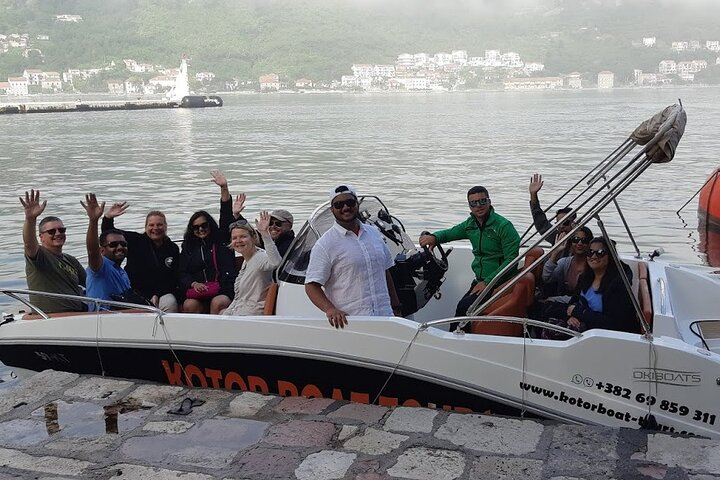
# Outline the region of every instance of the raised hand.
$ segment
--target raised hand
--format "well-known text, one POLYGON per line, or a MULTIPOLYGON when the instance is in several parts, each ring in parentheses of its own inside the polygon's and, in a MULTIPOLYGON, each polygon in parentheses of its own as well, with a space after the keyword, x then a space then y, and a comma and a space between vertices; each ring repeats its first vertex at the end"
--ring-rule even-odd
POLYGON ((212 177, 212 181, 222 189, 223 188, 228 188, 228 184, 226 176, 221 171, 217 170, 212 170, 210 173, 212 177))
POLYGON ((85 202, 81 201, 80 202, 87 214, 91 222, 96 222, 103 214, 105 206, 105 202, 98 203, 95 193, 88 193, 85 197, 85 202))
POLYGON ((129 206, 127 202, 116 202, 111 206, 105 214, 105 218, 111 219, 119 216, 125 213, 125 212, 129 206))
POLYGON ((237 195, 235 200, 232 206, 232 210, 233 216, 237 218, 241 213, 244 208, 245 204, 246 196, 243 192, 242 194, 237 195))
POLYGON ((542 179, 542 175, 535 173, 531 178, 528 188, 530 194, 537 194, 542 187, 544 183, 542 179))
POLYGON ((43 213, 47 204, 47 200, 40 202, 40 191, 31 189, 30 192, 25 191, 25 198, 19 196, 19 199, 24 209, 26 218, 29 219, 34 220, 43 213))
POLYGON ((256 229, 262 233, 267 233, 269 236, 269 231, 270 213, 267 211, 261 211, 260 214, 260 219, 256 221, 256 229))

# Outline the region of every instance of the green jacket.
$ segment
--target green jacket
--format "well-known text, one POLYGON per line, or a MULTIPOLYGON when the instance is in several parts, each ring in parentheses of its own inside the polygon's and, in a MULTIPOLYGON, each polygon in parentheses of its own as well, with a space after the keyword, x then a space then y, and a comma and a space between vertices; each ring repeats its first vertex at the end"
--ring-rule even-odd
MULTIPOLYGON (((469 239, 473 248, 474 259, 472 263, 472 268, 478 281, 490 282, 502 269, 518 256, 520 239, 519 235, 512 223, 495 212, 493 207, 484 225, 480 228, 472 215, 462 223, 448 229, 438 231, 433 233, 439 244, 462 239, 469 239)), ((506 278, 512 277, 512 271, 506 278)))

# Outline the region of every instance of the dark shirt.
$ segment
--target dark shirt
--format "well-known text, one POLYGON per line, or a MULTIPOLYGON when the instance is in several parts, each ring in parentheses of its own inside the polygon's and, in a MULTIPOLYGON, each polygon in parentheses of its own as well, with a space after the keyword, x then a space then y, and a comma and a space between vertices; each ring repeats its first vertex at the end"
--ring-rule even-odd
MULTIPOLYGON (((539 203, 533 203, 531 200, 530 205, 531 213, 533 218, 533 222, 536 229, 541 235, 548 231, 553 225, 548 219, 546 214, 541 207, 539 203)), ((558 234, 557 230, 552 234, 547 239, 550 243, 554 245, 556 241, 558 234)))
POLYGON ((178 269, 180 286, 183 294, 190 288, 193 282, 207 283, 209 281, 220 281, 220 294, 227 295, 230 299, 234 299, 234 282, 237 275, 234 252, 225 245, 197 240, 184 247, 180 255, 178 269))
MULTIPOLYGON (((156 295, 160 297, 168 293, 177 294, 177 270, 180 253, 179 247, 166 236, 158 248, 147 235, 148 234, 122 230, 128 245, 127 262, 125 268, 130 280, 131 286, 146 298, 149 299, 156 295)), ((114 228, 114 220, 103 217, 101 226, 102 232, 114 228)))
MULTIPOLYGON (((597 328, 634 333, 640 333, 640 324, 637 318, 633 303, 621 277, 619 275, 607 284, 602 294, 603 312, 593 311, 582 296, 575 296, 571 302, 575 307, 572 315, 585 324, 587 330, 597 328)), ((629 281, 632 281, 632 272, 626 267, 626 272, 629 281)))

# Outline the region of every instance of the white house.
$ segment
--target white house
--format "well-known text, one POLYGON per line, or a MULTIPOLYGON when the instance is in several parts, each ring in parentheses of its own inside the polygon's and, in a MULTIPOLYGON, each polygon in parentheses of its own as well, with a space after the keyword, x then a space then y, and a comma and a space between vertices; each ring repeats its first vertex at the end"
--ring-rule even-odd
POLYGON ((464 66, 468 63, 468 55, 466 50, 453 50, 451 53, 453 63, 457 65, 464 66))
POLYGON ((62 85, 62 81, 60 75, 56 72, 48 72, 43 78, 41 82, 41 89, 44 91, 54 92, 55 93, 63 91, 62 85), (55 73, 55 75, 50 75, 50 73, 55 73))
POLYGON ((452 55, 444 52, 438 52, 440 53, 436 53, 433 57, 433 63, 436 65, 441 66, 453 63, 453 59, 452 55))
POLYGON ((38 69, 25 69, 22 76, 28 80, 28 85, 40 85, 43 78, 43 74, 42 70, 38 69))
POLYGON ((659 73, 667 75, 670 74, 677 74, 677 63, 673 60, 664 60, 659 63, 659 67, 658 69, 659 73))
POLYGON ((707 40, 705 44, 705 48, 712 51, 716 52, 720 51, 720 41, 716 40, 707 40))
POLYGON ((689 49, 692 50, 697 50, 701 49, 701 45, 700 41, 696 40, 691 40, 689 43, 689 49))
POLYGON ((373 75, 373 65, 367 64, 353 64, 352 69, 353 75, 358 78, 371 78, 373 75))
POLYGON ((377 77, 390 78, 395 77, 395 69, 394 65, 373 65, 373 76, 377 77))
POLYGON ((313 81, 309 79, 303 78, 296 80, 295 85, 296 88, 303 88, 301 89, 309 88, 313 88, 314 86, 313 81))
POLYGON ((529 62, 524 64, 524 70, 528 73, 543 71, 544 69, 544 64, 537 62, 529 62))
POLYGON ((430 79, 427 77, 404 77, 402 78, 396 78, 396 80, 403 84, 407 90, 430 90, 430 79))
POLYGON ((260 91, 278 91, 281 87, 278 74, 271 73, 259 77, 260 91))
POLYGON ((125 81, 125 90, 127 94, 131 95, 133 94, 144 93, 144 83, 142 80, 136 79, 129 79, 125 81))
POLYGON ((400 67, 411 68, 415 65, 414 55, 405 53, 405 54, 399 54, 395 63, 400 67))
POLYGON ((344 88, 354 88, 358 86, 358 78, 353 75, 345 75, 341 76, 341 86, 344 88))
POLYGON ((123 81, 119 80, 108 80, 107 84, 109 93, 115 95, 123 95, 125 92, 125 86, 123 81))
POLYGON ((215 79, 215 74, 211 72, 197 72, 195 75, 195 80, 199 82, 211 82, 215 79))
POLYGON ((688 49, 688 42, 684 41, 677 41, 671 43, 671 50, 678 52, 680 52, 684 51, 688 49))
POLYGON ((501 55, 501 63, 503 67, 514 68, 522 68, 523 64, 521 58, 519 54, 515 52, 508 52, 501 55))
POLYGON ((174 87, 176 82, 176 77, 164 76, 157 76, 148 80, 148 85, 153 85, 155 90, 157 91, 165 89, 170 89, 174 87))
POLYGON ((58 22, 63 22, 78 23, 82 21, 83 20, 82 16, 78 15, 60 14, 62 15, 56 15, 55 17, 55 21, 58 22))
POLYGON ((8 92, 9 95, 15 95, 19 96, 24 95, 28 95, 29 91, 28 89, 29 85, 28 80, 24 77, 8 77, 8 83, 10 84, 10 88, 8 92))
POLYGON ((571 72, 567 77, 567 87, 571 89, 582 89, 582 75, 578 72, 571 72))
POLYGON ((643 37, 643 46, 648 47, 654 47, 656 44, 656 37, 643 37))
POLYGON ((614 88, 614 76, 613 72, 609 71, 602 71, 598 73, 597 81, 598 89, 610 89, 614 88))

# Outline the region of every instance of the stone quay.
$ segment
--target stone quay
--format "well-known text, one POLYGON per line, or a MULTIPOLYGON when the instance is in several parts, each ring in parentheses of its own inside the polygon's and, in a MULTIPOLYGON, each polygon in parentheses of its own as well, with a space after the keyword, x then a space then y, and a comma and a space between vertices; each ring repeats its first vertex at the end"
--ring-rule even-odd
POLYGON ((0 479, 185 479, 296 479, 305 480, 350 479, 364 480, 387 479, 446 480, 457 479, 550 479, 554 480, 591 479, 677 479, 700 480, 720 479, 720 440, 680 437, 652 432, 473 414, 462 414, 422 408, 386 407, 317 398, 268 396, 255 393, 178 387, 44 370, 0 391, 0 479))

